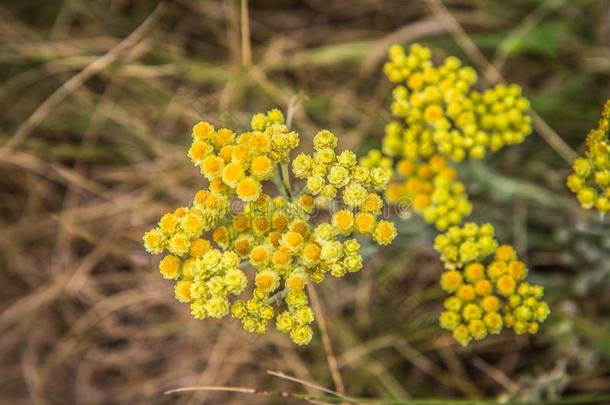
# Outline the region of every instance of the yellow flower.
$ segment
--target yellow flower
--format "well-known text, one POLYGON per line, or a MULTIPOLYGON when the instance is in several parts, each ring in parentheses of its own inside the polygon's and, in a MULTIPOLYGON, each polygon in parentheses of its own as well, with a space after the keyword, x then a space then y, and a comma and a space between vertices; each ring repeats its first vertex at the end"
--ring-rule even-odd
POLYGON ((453 330, 459 325, 461 321, 461 317, 458 313, 451 311, 445 311, 440 314, 439 320, 440 326, 444 329, 453 330))
POLYGON ((478 280, 474 285, 475 290, 477 294, 477 295, 485 297, 485 296, 489 296, 492 292, 493 291, 493 287, 492 283, 488 280, 486 279, 482 279, 484 280, 478 280))
POLYGON ((497 312, 500 308, 500 301, 497 297, 492 295, 488 295, 481 300, 481 306, 486 313, 490 313, 497 312))
POLYGON ((351 211, 345 210, 340 210, 335 213, 332 218, 332 223, 336 228, 340 234, 348 234, 351 230, 354 224, 354 217, 351 211))
POLYGON ((268 153, 271 146, 271 141, 270 137, 266 134, 262 133, 252 133, 248 140, 248 147, 257 153, 268 153))
POLYGON ((162 216, 159 222, 159 228, 165 235, 169 235, 173 233, 178 225, 179 221, 176 215, 172 213, 169 213, 162 216))
POLYGON ((215 228, 212 234, 212 239, 220 246, 225 247, 228 243, 229 239, 229 235, 227 227, 223 226, 222 226, 215 228))
POLYGON ((232 155, 235 148, 235 145, 229 144, 231 145, 226 145, 222 147, 218 153, 218 155, 226 162, 224 163, 229 163, 232 159, 232 155))
POLYGON ((259 267, 264 265, 268 263, 270 259, 270 253, 268 247, 263 245, 259 245, 254 247, 250 252, 250 261, 254 266, 259 267))
POLYGON ((484 278, 485 276, 485 268, 480 262, 476 262, 470 264, 466 266, 464 272, 466 279, 470 282, 475 282, 484 278))
POLYGON ((303 290, 306 284, 306 278, 305 274, 298 272, 293 272, 286 280, 286 287, 290 290, 303 290))
POLYGON ((272 257, 272 261, 271 259, 273 265, 278 267, 283 268, 291 264, 292 262, 292 256, 289 248, 282 247, 277 250, 273 252, 272 257))
POLYGON ((327 130, 322 130, 317 133, 314 137, 313 143, 315 150, 321 150, 327 148, 335 148, 337 145, 337 137, 331 132, 327 130))
POLYGON ((172 253, 178 256, 183 256, 190 251, 190 240, 186 233, 182 232, 178 232, 169 239, 168 250, 172 253))
POLYGON ((209 155, 204 158, 201 164, 201 172, 208 180, 212 180, 220 176, 224 167, 224 160, 216 155, 209 155))
POLYGON ((246 202, 251 201, 255 201, 260 195, 262 189, 261 185, 258 181, 251 177, 247 177, 238 182, 236 187, 236 191, 239 198, 246 202))
POLYGON ((236 162, 232 162, 227 164, 223 169, 222 174, 222 181, 230 187, 235 188, 238 182, 243 179, 244 175, 244 171, 243 167, 240 163, 236 162))
POLYGON ((302 253, 304 260, 309 263, 315 263, 319 260, 321 252, 321 249, 319 245, 313 242, 308 242, 304 247, 302 253))
POLYGON ((390 244, 395 237, 396 237, 397 233, 396 229, 393 223, 385 220, 382 220, 377 223, 373 235, 374 240, 380 245, 386 245, 390 244))
POLYGON ((163 258, 159 264, 159 270, 162 275, 164 279, 176 279, 180 274, 181 262, 179 258, 172 255, 168 255, 163 258))
POLYGON ((441 286, 445 291, 450 292, 456 291, 457 289, 461 287, 463 281, 462 276, 458 271, 450 270, 444 272, 441 277, 441 286))
POLYGON ((510 276, 506 275, 504 275, 499 278, 496 284, 496 288, 497 288, 499 293, 505 296, 507 296, 513 293, 515 289, 516 285, 515 279, 510 276))
POLYGON ((431 105, 427 106, 424 112, 424 118, 427 123, 431 125, 437 122, 438 120, 442 118, 443 114, 442 108, 438 105, 431 105))
POLYGON ((234 251, 240 255, 242 257, 249 255, 252 247, 252 243, 251 239, 247 236, 241 236, 236 239, 236 240, 234 244, 234 251))
POLYGON ((252 227, 255 233, 258 234, 265 234, 269 231, 271 227, 271 223, 270 222, 266 216, 258 216, 253 218, 252 223, 252 227))
POLYGON ((379 213, 383 207, 383 201, 380 196, 374 193, 369 193, 365 198, 360 208, 363 212, 367 212, 375 214, 379 213))
POLYGON ((231 130, 226 128, 222 128, 217 131, 213 139, 214 145, 219 149, 226 145, 231 143, 234 141, 235 137, 235 133, 231 130))
POLYGON ((155 254, 159 254, 163 251, 164 243, 164 236, 162 231, 158 228, 154 228, 144 234, 143 238, 144 244, 145 249, 149 252, 155 254))
POLYGON ((281 241, 281 245, 285 247, 291 251, 295 251, 301 247, 303 243, 303 237, 299 232, 289 231, 283 235, 281 241))
POLYGON ((304 221, 296 219, 289 226, 289 230, 296 232, 300 234, 305 237, 309 234, 309 225, 304 221))
POLYGON ((239 232, 243 232, 247 230, 250 226, 250 221, 247 215, 241 213, 234 215, 232 223, 234 228, 239 232))
POLYGON ((518 260, 513 260, 515 261, 511 261, 508 265, 508 275, 517 280, 521 280, 525 278, 527 274, 527 270, 524 263, 518 260))
POLYGON ((197 141, 204 141, 210 138, 214 131, 214 127, 206 122, 199 122, 192 127, 192 132, 193 138, 197 141))
POLYGON ((279 279, 278 275, 274 271, 268 270, 263 270, 256 275, 255 279, 255 283, 258 288, 264 291, 272 291, 278 288, 279 279))
POLYGON ((248 161, 250 157, 250 150, 248 146, 246 145, 238 145, 232 149, 232 153, 231 157, 232 161, 234 161, 242 164, 248 161))
POLYGON ((475 299, 475 295, 476 293, 474 288, 470 285, 466 284, 467 285, 462 285, 457 291, 456 296, 463 301, 467 302, 472 301, 475 299))
POLYGON ((174 289, 176 298, 179 302, 186 303, 190 302, 191 297, 190 296, 190 289, 193 282, 186 280, 181 280, 183 281, 178 281, 175 285, 174 289))
POLYGON ((266 180, 270 178, 273 172, 273 164, 271 160, 266 156, 262 155, 254 158, 251 163, 250 168, 250 172, 252 176, 259 180, 266 180))
POLYGON ((292 341, 298 345, 308 345, 311 340, 313 336, 313 330, 307 325, 303 325, 305 326, 300 326, 295 328, 291 330, 290 335, 292 341))
POLYGON ((453 336, 455 340, 463 346, 466 346, 471 340, 471 335, 469 331, 467 326, 463 325, 460 325, 453 330, 453 336))
POLYGON ((188 235, 192 237, 196 237, 200 235, 203 229, 204 224, 203 219, 199 211, 195 210, 191 210, 181 218, 181 224, 182 228, 188 235))
POLYGON ((354 230, 359 233, 366 234, 371 234, 374 230, 376 226, 376 219, 372 214, 364 212, 358 212, 354 217, 354 230))
POLYGON ((208 156, 209 154, 213 153, 213 147, 206 142, 193 142, 188 152, 188 155, 196 166, 201 165, 204 158, 208 156))
POLYGON ((509 245, 500 245, 496 250, 496 260, 507 262, 512 260, 514 259, 516 255, 514 249, 509 245))

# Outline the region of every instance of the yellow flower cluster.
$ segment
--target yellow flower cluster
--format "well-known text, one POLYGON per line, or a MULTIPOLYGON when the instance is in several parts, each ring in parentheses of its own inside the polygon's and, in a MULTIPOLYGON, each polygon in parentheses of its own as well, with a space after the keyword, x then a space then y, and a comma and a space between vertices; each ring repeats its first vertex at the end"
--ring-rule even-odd
POLYGON ((406 199, 411 203, 414 211, 422 216, 426 222, 433 223, 438 230, 445 230, 450 226, 460 224, 465 216, 469 215, 473 209, 466 193, 464 184, 457 180, 457 174, 454 168, 449 165, 444 157, 437 155, 426 161, 403 159, 398 161, 396 165, 396 174, 402 180, 390 183, 385 193, 386 199, 389 203, 399 205, 406 199))
POLYGON ((407 55, 399 45, 392 46, 389 51, 389 60, 384 66, 384 71, 389 79, 398 85, 393 92, 392 114, 403 121, 407 128, 403 128, 401 122, 394 122, 388 126, 383 144, 383 152, 390 156, 403 156, 410 159, 420 156, 425 157, 440 153, 459 163, 467 157, 482 158, 490 151, 496 151, 506 145, 521 143, 531 131, 531 119, 527 114, 530 104, 521 94, 521 89, 516 85, 501 84, 482 92, 471 89, 478 78, 474 69, 462 66, 460 60, 450 55, 438 67, 432 63, 430 50, 418 44, 412 44, 407 55))
POLYGON ((501 84, 482 92, 472 88, 477 79, 476 72, 470 67, 463 66, 457 57, 449 56, 436 66, 433 62, 430 49, 414 43, 406 54, 401 46, 395 45, 390 48, 388 61, 384 66, 384 72, 395 85, 391 113, 396 118, 386 126, 381 153, 395 161, 394 174, 398 180, 389 185, 385 195, 388 202, 403 205, 409 200, 414 211, 422 216, 426 222, 433 223, 438 230, 445 231, 449 226, 458 225, 473 211, 464 184, 458 180, 455 169, 449 165, 448 160, 460 162, 469 157, 478 159, 505 146, 522 142, 531 131, 531 118, 527 115, 530 103, 522 96, 519 86, 501 84))
POLYGON ((286 161, 290 152, 298 146, 299 142, 298 134, 289 130, 284 124, 283 114, 278 110, 272 110, 265 114, 258 114, 254 115, 251 122, 252 130, 236 135, 232 130, 224 128, 217 130, 207 122, 200 122, 193 127, 193 141, 188 154, 194 164, 200 168, 201 172, 210 183, 210 189, 221 191, 225 188, 233 189, 240 199, 247 202, 257 200, 262 190, 260 182, 270 179, 273 174, 276 163, 286 161))
POLYGON ((489 224, 478 225, 474 223, 467 223, 462 227, 452 227, 445 233, 437 236, 434 247, 440 254, 445 266, 440 282, 442 289, 452 295, 444 301, 445 311, 441 313, 439 321, 442 328, 452 331, 455 339, 464 346, 472 340, 481 340, 489 334, 497 334, 505 327, 511 328, 518 334, 528 333, 535 334, 539 329, 539 324, 545 320, 550 311, 548 306, 543 300, 543 287, 526 283, 527 269, 524 263, 518 259, 515 251, 510 245, 499 245, 494 236, 494 227, 489 224))
POLYGON ((602 115, 597 128, 590 131, 586 139, 586 150, 584 156, 575 159, 572 165, 573 173, 567 179, 567 185, 570 190, 575 193, 579 202, 584 209, 589 209, 596 208, 602 215, 610 211, 610 100, 608 100, 605 105, 602 115))
POLYGON ((391 162, 387 169, 362 167, 352 151, 335 152, 337 137, 329 131, 319 131, 314 138, 314 155, 301 154, 292 163, 294 176, 307 181, 305 189, 293 197, 287 177, 287 170, 277 177, 284 181, 286 195, 273 198, 264 192, 261 182, 271 179, 279 164, 286 169, 290 153, 299 143, 298 133, 289 131, 279 110, 272 110, 267 113, 253 115, 251 122, 252 130, 238 135, 228 129, 216 129, 208 123, 200 122, 193 127, 193 140, 188 155, 209 183, 209 187, 196 193, 191 207, 180 208, 163 216, 155 227, 143 236, 145 249, 154 254, 169 253, 159 262, 159 271, 164 278, 175 281, 175 294, 178 301, 190 304, 192 315, 199 320, 208 317, 220 318, 230 314, 239 320, 247 332, 264 333, 273 318, 278 331, 287 333, 295 344, 304 345, 312 341, 314 316, 305 288, 309 282, 320 283, 328 273, 336 277, 361 270, 363 263, 359 242, 351 236, 357 234, 366 235, 380 245, 388 245, 397 234, 393 223, 380 218, 385 203, 379 194, 388 184, 391 174, 391 162), (339 194, 344 207, 333 213, 331 220, 314 226, 311 216, 317 201, 332 202, 339 194), (245 270, 253 269, 253 285, 251 298, 229 301, 230 297, 242 294, 249 285, 245 270), (229 212, 229 203, 234 196, 246 203, 236 212, 229 212), (276 314, 276 310, 284 304, 285 309, 276 314))
POLYGON ((276 326, 281 332, 289 333, 292 340, 299 345, 308 344, 314 334, 309 325, 314 318, 312 309, 308 305, 308 299, 304 289, 309 280, 319 282, 325 277, 320 265, 321 247, 314 236, 309 223, 309 216, 313 208, 313 196, 304 193, 292 201, 285 197, 272 198, 264 193, 257 201, 246 204, 242 211, 213 230, 212 238, 221 248, 231 250, 257 270, 254 280, 255 288, 251 299, 234 301, 231 309, 232 315, 241 320, 244 329, 250 332, 263 333, 275 315, 273 304, 284 298, 287 310, 276 316, 276 326))
POLYGON ((159 254, 166 250, 177 256, 185 256, 190 252, 194 245, 196 250, 199 239, 203 232, 210 230, 219 219, 224 216, 228 209, 229 200, 223 193, 206 190, 200 190, 196 195, 191 207, 181 207, 170 213, 163 215, 159 221, 158 226, 145 233, 143 240, 146 250, 154 254, 159 254))
MULTIPOLYGON (((292 164, 292 169, 295 176, 300 179, 306 180, 306 190, 323 202, 335 198, 340 191, 344 208, 333 213, 332 224, 324 224, 318 227, 322 239, 334 245, 340 243, 334 239, 338 236, 346 237, 354 233, 370 236, 378 245, 388 245, 396 235, 396 229, 391 222, 384 220, 379 220, 385 203, 379 194, 387 187, 391 177, 391 169, 378 166, 372 167, 359 163, 355 154, 348 150, 336 153, 337 138, 332 132, 324 130, 317 133, 314 138, 314 151, 313 155, 302 153, 295 158, 292 164)), ((323 250, 322 255, 326 253, 333 256, 336 249, 323 250)))

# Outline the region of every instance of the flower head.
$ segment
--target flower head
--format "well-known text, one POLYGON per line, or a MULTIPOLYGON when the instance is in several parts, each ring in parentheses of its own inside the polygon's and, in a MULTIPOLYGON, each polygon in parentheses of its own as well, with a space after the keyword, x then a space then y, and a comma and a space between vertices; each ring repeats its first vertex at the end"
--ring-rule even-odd
POLYGON ((610 211, 610 100, 608 100, 605 105, 597 128, 590 131, 586 138, 586 149, 584 155, 574 160, 572 164, 573 173, 567 177, 567 187, 575 194, 580 205, 585 209, 597 209, 602 215, 610 211))

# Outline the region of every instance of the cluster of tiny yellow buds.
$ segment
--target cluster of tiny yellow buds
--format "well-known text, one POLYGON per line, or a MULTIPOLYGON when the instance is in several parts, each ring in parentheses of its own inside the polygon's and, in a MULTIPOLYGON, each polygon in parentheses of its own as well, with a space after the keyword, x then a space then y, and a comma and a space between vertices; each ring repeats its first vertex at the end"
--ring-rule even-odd
POLYGON ((458 180, 455 169, 451 167, 443 157, 436 155, 426 161, 403 159, 396 163, 396 175, 402 180, 391 183, 385 191, 386 200, 392 204, 402 204, 409 200, 414 211, 422 216, 426 222, 434 224, 437 229, 443 231, 449 227, 460 224, 464 218, 472 212, 472 206, 466 193, 465 186, 458 180))
POLYGON ((584 156, 575 159, 572 165, 573 172, 567 179, 567 185, 570 190, 575 193, 579 202, 584 209, 589 209, 596 208, 602 215, 610 211, 610 100, 608 100, 605 105, 602 115, 597 128, 590 131, 586 139, 586 150, 584 156))
POLYGON ((392 161, 379 153, 367 156, 365 164, 360 164, 352 151, 336 152, 337 137, 329 131, 318 131, 313 140, 314 151, 312 155, 300 154, 291 163, 296 177, 307 181, 307 186, 299 193, 292 193, 286 172, 290 152, 298 146, 299 136, 285 127, 283 114, 277 109, 264 114, 255 114, 251 121, 252 130, 238 134, 229 129, 215 129, 210 123, 200 122, 193 127, 189 157, 209 182, 207 188, 197 191, 190 207, 182 207, 162 216, 157 225, 145 234, 143 239, 146 250, 154 254, 168 253, 160 260, 159 271, 163 278, 175 281, 175 298, 180 302, 189 304, 193 316, 198 319, 219 318, 230 315, 239 320, 247 332, 263 334, 273 318, 277 329, 288 334, 293 342, 300 345, 308 344, 314 335, 310 325, 314 319, 305 288, 309 282, 320 283, 329 274, 337 278, 361 270, 363 266, 360 243, 353 236, 365 235, 380 245, 388 245, 397 235, 395 225, 381 218, 385 201, 379 194, 386 188, 392 174, 392 161), (314 226, 311 219, 317 200, 340 201, 330 220, 314 226), (277 190, 284 195, 273 198, 264 192, 261 183, 270 179, 277 168, 281 168, 276 179, 285 183, 277 190), (244 293, 249 283, 243 268, 252 272, 250 297, 233 298, 244 293), (229 211, 230 203, 235 197, 243 202, 235 213, 229 211))
POLYGON ((411 160, 416 160, 420 158, 428 158, 438 152, 434 140, 434 132, 418 123, 414 123, 404 127, 399 121, 391 121, 385 128, 385 135, 382 141, 382 153, 391 157, 401 157, 411 160))
POLYGON ((289 309, 277 315, 276 322, 276 327, 280 332, 287 333, 295 344, 302 345, 307 345, 311 340, 313 336, 313 331, 309 325, 314 321, 314 312, 308 304, 307 294, 301 289, 289 289, 284 299, 289 309))
POLYGON ((463 67, 457 58, 449 56, 438 67, 432 62, 430 50, 418 44, 412 44, 407 55, 398 44, 390 48, 388 61, 384 66, 384 71, 391 82, 399 84, 393 91, 392 115, 405 121, 406 129, 398 122, 391 123, 386 129, 386 135, 383 142, 383 152, 389 156, 400 156, 410 159, 429 156, 440 153, 455 161, 463 161, 466 157, 483 158, 488 151, 496 151, 505 145, 521 143, 531 131, 531 119, 527 114, 530 104, 521 94, 519 86, 500 84, 483 92, 470 89, 477 79, 475 71, 469 67, 463 67))
POLYGON ((263 190, 260 182, 271 179, 276 163, 285 162, 288 158, 289 153, 299 145, 299 135, 295 132, 289 131, 285 125, 282 113, 278 110, 272 110, 265 114, 260 113, 253 116, 252 121, 252 131, 237 134, 231 130, 224 128, 216 130, 210 123, 200 122, 195 125, 192 132, 193 140, 188 155, 196 166, 200 168, 201 172, 210 182, 210 186, 230 194, 236 193, 238 197, 244 201, 255 201, 263 190))
POLYGON ((452 228, 444 234, 438 236, 435 242, 435 246, 445 264, 445 270, 441 277, 440 284, 442 289, 452 295, 444 301, 445 310, 441 313, 439 321, 442 328, 452 331, 454 337, 461 345, 466 345, 472 340, 480 340, 491 334, 499 334, 504 327, 512 328, 517 334, 536 333, 550 311, 548 305, 542 301, 543 293, 542 287, 525 282, 527 275, 526 264, 519 260, 514 249, 508 245, 499 245, 495 239, 493 227, 488 224, 479 226, 473 223, 468 223, 462 228, 452 228))
POLYGON ((205 239, 199 239, 194 242, 188 257, 181 257, 171 254, 166 255, 160 262, 159 269, 162 276, 167 279, 175 280, 174 292, 177 300, 183 303, 189 303, 192 315, 198 319, 203 319, 208 317, 219 318, 226 316, 229 308, 229 296, 242 294, 247 285, 247 278, 244 272, 239 269, 240 259, 234 252, 227 251, 223 252, 213 248, 205 239))
POLYGON ((228 201, 222 194, 201 189, 196 195, 192 207, 181 207, 172 212, 164 214, 158 222, 157 226, 144 234, 143 239, 145 249, 152 254, 160 254, 164 251, 168 251, 172 254, 181 257, 188 255, 195 242, 199 239, 203 232, 211 229, 226 212, 228 208, 228 201))
POLYGON ((462 267, 471 262, 479 262, 494 252, 498 245, 494 235, 495 231, 493 226, 488 223, 481 225, 470 222, 461 227, 455 226, 451 227, 444 233, 439 235, 435 238, 434 247, 440 254, 445 267, 449 269, 454 269, 462 267))
POLYGON ((344 208, 333 213, 331 223, 322 224, 316 230, 317 243, 321 244, 321 257, 326 263, 325 267, 335 276, 341 276, 346 273, 359 270, 363 264, 360 255, 345 255, 344 260, 338 261, 342 257, 341 242, 336 237, 348 237, 355 233, 368 236, 380 245, 387 245, 396 237, 396 229, 391 222, 379 219, 383 211, 384 201, 378 193, 386 188, 392 174, 392 161, 378 153, 373 152, 358 162, 354 153, 348 150, 336 154, 337 137, 329 131, 325 130, 317 133, 314 138, 314 155, 302 153, 293 160, 292 169, 295 176, 306 181, 306 190, 324 201, 333 200, 340 191, 344 208))
POLYGON ((295 158, 292 163, 292 171, 297 178, 306 180, 307 190, 313 195, 318 196, 327 201, 335 198, 341 190, 343 202, 349 207, 356 208, 361 205, 369 193, 383 190, 387 185, 391 176, 391 171, 380 167, 369 168, 359 164, 355 154, 348 150, 337 154, 335 150, 337 142, 336 136, 329 131, 324 130, 317 133, 314 139, 314 151, 313 155, 302 153, 295 158))

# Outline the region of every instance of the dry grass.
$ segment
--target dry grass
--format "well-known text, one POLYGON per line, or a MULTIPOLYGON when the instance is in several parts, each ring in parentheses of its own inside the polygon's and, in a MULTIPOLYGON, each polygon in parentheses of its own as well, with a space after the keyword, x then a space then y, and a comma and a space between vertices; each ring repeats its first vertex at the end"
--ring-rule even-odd
POLYGON ((86 2, 67 0, 60 2, 6 2, 0 6, 0 342, 0 403, 260 403, 341 402, 412 403, 409 398, 507 398, 601 404, 610 384, 610 239, 608 223, 580 212, 562 184, 568 168, 558 153, 581 149, 583 137, 594 122, 602 101, 610 96, 610 11, 607 1, 446 1, 451 16, 465 32, 463 38, 429 2, 399 0, 251 1, 247 17, 239 1, 174 1, 158 6, 152 2, 116 0, 86 2), (430 244, 432 231, 415 218, 401 223, 401 238, 390 253, 373 255, 360 275, 326 282, 316 290, 327 327, 306 350, 295 347, 275 331, 260 339, 249 336, 232 321, 194 321, 156 272, 155 263, 140 247, 141 234, 167 209, 187 203, 201 179, 184 156, 190 125, 201 117, 219 124, 245 128, 250 113, 300 101, 302 107, 294 110, 293 124, 306 137, 325 126, 340 134, 341 145, 363 152, 379 143, 386 120, 390 86, 379 72, 388 44, 417 40, 431 45, 439 55, 448 52, 472 57, 472 46, 493 63, 507 80, 520 83, 551 130, 538 133, 560 137, 554 149, 538 136, 481 163, 461 167, 480 219, 495 222, 503 239, 515 243, 528 262, 536 280, 545 284, 554 314, 536 338, 516 337, 508 332, 462 350, 436 325, 442 294, 436 285, 440 266, 430 244), (163 392, 180 387, 200 387, 198 391, 163 392))

